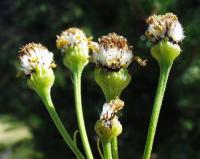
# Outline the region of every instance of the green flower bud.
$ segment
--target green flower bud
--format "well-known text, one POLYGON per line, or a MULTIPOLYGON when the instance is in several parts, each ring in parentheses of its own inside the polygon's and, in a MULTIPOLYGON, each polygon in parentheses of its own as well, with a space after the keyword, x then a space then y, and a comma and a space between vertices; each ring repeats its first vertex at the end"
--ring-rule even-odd
POLYGON ((122 126, 120 122, 119 121, 117 116, 114 116, 112 119, 108 120, 98 120, 95 126, 95 130, 98 135, 102 140, 105 140, 109 141, 115 137, 119 136, 122 132, 122 126))
POLYGON ((32 73, 30 77, 27 80, 28 86, 39 94, 43 93, 43 91, 50 90, 54 82, 55 78, 54 74, 52 69, 48 69, 48 70, 44 68, 39 69, 38 67, 36 71, 37 72, 32 73))
POLYGON ((70 47, 67 49, 66 50, 67 53, 64 55, 63 60, 63 64, 73 72, 77 70, 82 69, 87 65, 89 61, 88 62, 88 57, 82 54, 82 49, 78 46, 73 46, 75 47, 70 47))
POLYGON ((95 80, 97 83, 101 88, 105 96, 107 101, 114 99, 118 96, 120 96, 121 92, 127 87, 131 80, 131 78, 130 74, 129 74, 127 69, 121 69, 118 71, 110 71, 104 68, 100 67, 96 67, 94 72, 94 76, 95 80))
POLYGON ((62 32, 60 36, 57 36, 57 40, 56 42, 57 46, 64 54, 63 62, 65 66, 71 70, 73 72, 84 68, 86 64, 87 66, 89 55, 89 39, 87 39, 83 31, 77 28, 70 28, 62 32))
POLYGON ((158 44, 154 45, 151 49, 151 53, 154 58, 162 65, 164 65, 168 66, 172 64, 175 59, 176 59, 179 54, 180 54, 181 50, 179 46, 180 45, 174 44, 170 42, 166 39, 161 40, 158 44))
POLYGON ((49 52, 47 48, 40 44, 33 43, 29 43, 21 48, 19 52, 20 53, 19 56, 21 67, 22 72, 28 77, 27 80, 28 86, 35 91, 40 94, 43 91, 47 90, 51 88, 54 82, 55 77, 52 69, 53 68, 57 65, 54 64, 53 57, 53 53, 49 52))

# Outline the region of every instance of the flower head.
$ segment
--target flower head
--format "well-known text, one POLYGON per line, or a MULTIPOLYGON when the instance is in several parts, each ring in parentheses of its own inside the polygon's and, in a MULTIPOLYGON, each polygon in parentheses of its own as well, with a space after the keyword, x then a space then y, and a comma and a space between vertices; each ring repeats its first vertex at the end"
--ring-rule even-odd
POLYGON ((73 72, 74 72, 78 70, 83 70, 84 67, 88 64, 89 60, 89 43, 91 39, 86 37, 83 31, 77 28, 68 28, 68 29, 62 32, 60 36, 57 36, 56 45, 57 43, 57 48, 61 50, 64 54, 63 62, 65 66, 71 70, 73 72))
POLYGON ((177 16, 172 13, 167 13, 163 15, 153 15, 148 18, 147 17, 146 23, 148 24, 148 28, 146 32, 145 33, 148 38, 154 43, 155 43, 165 38, 169 38, 169 40, 175 43, 178 43, 183 40, 185 36, 184 35, 183 29, 179 21, 177 16))
POLYGON ((94 73, 94 78, 95 80, 102 90, 107 101, 110 101, 111 99, 115 99, 115 98, 120 96, 122 92, 129 84, 131 80, 131 76, 128 71, 128 70, 123 68, 117 71, 108 71, 108 70, 101 67, 96 67, 94 73))
POLYGON ((177 16, 172 13, 167 13, 163 15, 154 15, 149 17, 146 21, 148 25, 148 29, 145 33, 146 35, 154 44, 151 49, 151 53, 154 58, 158 61, 160 65, 165 66, 170 66, 174 63, 173 62, 181 52, 181 49, 178 43, 182 41, 183 40, 185 36, 184 35, 183 29, 179 21, 178 20, 177 16))
POLYGON ((106 140, 109 140, 121 134, 122 130, 122 126, 119 120, 118 119, 117 112, 123 108, 125 103, 118 98, 117 98, 113 100, 112 99, 109 103, 105 103, 103 106, 103 109, 99 119, 96 124, 95 129, 98 135, 102 138, 106 140))
POLYGON ((103 109, 101 114, 100 116, 100 120, 104 120, 105 122, 105 126, 110 126, 110 120, 116 115, 119 110, 123 109, 124 105, 124 102, 118 98, 117 98, 113 100, 112 99, 109 103, 105 103, 103 106, 103 109))
POLYGON ((27 82, 29 87, 34 90, 39 94, 43 93, 45 89, 46 90, 50 90, 54 82, 55 76, 54 78, 53 68, 56 66, 53 60, 53 53, 50 52, 47 48, 40 44, 34 43, 29 43, 21 48, 19 52, 19 57, 21 66, 21 70, 23 71, 25 75, 28 75, 27 82))
POLYGON ((29 43, 22 47, 19 52, 19 57, 21 66, 21 70, 23 71, 25 75, 29 75, 34 72, 39 68, 50 69, 55 67, 56 66, 53 59, 53 53, 49 51, 46 47, 40 44, 34 43, 29 43))
POLYGON ((57 36, 57 38, 56 42, 57 48, 61 49, 61 51, 65 53, 70 48, 76 47, 76 46, 80 48, 81 49, 81 53, 87 57, 89 56, 88 49, 89 51, 88 46, 88 39, 85 35, 83 31, 78 28, 72 27, 73 28, 69 28, 62 32, 60 36, 57 36))
POLYGON ((108 35, 100 37, 98 40, 99 43, 92 43, 91 47, 93 51, 92 57, 92 61, 96 63, 96 64, 107 68, 107 69, 114 70, 118 70, 122 68, 127 68, 128 66, 131 62, 133 58, 132 48, 133 47, 128 44, 127 39, 122 36, 120 36, 115 33, 109 33, 108 35))

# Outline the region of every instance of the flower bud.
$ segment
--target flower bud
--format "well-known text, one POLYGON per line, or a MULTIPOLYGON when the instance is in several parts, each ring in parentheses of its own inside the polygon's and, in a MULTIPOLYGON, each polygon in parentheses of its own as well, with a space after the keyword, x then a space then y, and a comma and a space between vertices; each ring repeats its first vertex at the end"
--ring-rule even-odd
POLYGON ((165 65, 167 66, 171 65, 178 55, 180 54, 181 50, 179 45, 177 44, 180 42, 185 38, 184 34, 183 29, 179 21, 178 20, 177 16, 171 13, 167 13, 164 15, 154 15, 149 17, 146 21, 147 25, 148 23, 148 28, 146 32, 145 33, 148 38, 152 41, 153 45, 152 49, 151 50, 152 55, 161 65, 165 65))
POLYGON ((64 54, 63 62, 65 66, 69 68, 71 71, 75 71, 80 68, 83 69, 84 67, 88 62, 89 52, 89 48, 88 44, 89 40, 86 37, 83 31, 77 28, 70 28, 62 32, 60 36, 57 36, 56 45, 57 43, 57 48, 61 50, 64 54))
POLYGON ((97 122, 95 126, 95 130, 97 134, 98 134, 101 139, 109 141, 110 140, 115 137, 119 136, 122 132, 122 126, 118 119, 117 114, 117 112, 123 108, 124 106, 124 102, 117 98, 113 100, 112 99, 109 103, 105 103, 103 106, 103 109, 101 114, 100 117, 100 118, 97 122))
POLYGON ((53 60, 53 53, 49 52, 49 51, 47 48, 40 44, 33 43, 29 43, 21 48, 19 52, 19 56, 21 67, 22 72, 28 77, 27 80, 28 86, 32 89, 39 93, 44 90, 49 89, 52 87, 55 78, 54 75, 52 68, 56 68, 54 67, 56 66, 53 60))
POLYGON ((164 39, 162 40, 157 44, 155 45, 151 48, 151 53, 154 58, 162 65, 167 66, 171 65, 178 55, 180 54, 181 50, 179 46, 180 45, 174 44, 170 42, 166 39, 164 39))
POLYGON ((131 77, 127 69, 121 69, 118 71, 111 71, 101 67, 96 67, 94 72, 94 76, 95 80, 97 83, 101 88, 105 96, 107 101, 108 101, 117 97, 120 96, 121 92, 127 87, 131 80, 131 77))
POLYGON ((39 69, 37 68, 36 72, 31 75, 30 78, 27 79, 28 86, 35 91, 40 94, 40 93, 44 93, 42 91, 50 90, 54 82, 55 78, 54 74, 52 69, 47 70, 43 68, 41 69, 39 69))

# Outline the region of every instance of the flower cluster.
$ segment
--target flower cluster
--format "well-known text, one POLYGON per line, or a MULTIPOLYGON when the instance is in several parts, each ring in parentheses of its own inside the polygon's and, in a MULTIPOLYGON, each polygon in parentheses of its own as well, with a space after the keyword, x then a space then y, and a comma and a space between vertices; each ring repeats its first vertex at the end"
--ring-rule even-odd
POLYGON ((92 60, 94 62, 98 65, 105 67, 110 70, 118 70, 122 68, 127 68, 133 59, 132 46, 129 46, 127 39, 122 36, 120 36, 115 33, 109 33, 108 35, 100 37, 98 40, 99 43, 90 43, 92 44, 91 48, 93 49, 92 60))
POLYGON ((34 43, 29 43, 22 47, 19 52, 19 57, 21 65, 21 69, 24 73, 25 75, 29 75, 34 72, 37 70, 35 69, 48 69, 53 68, 56 66, 53 59, 53 53, 49 51, 46 47, 40 44, 34 43))
MULTIPOLYGON (((128 42, 126 38, 115 33, 110 33, 99 38, 97 42, 93 42, 89 37, 88 39, 82 30, 72 27, 62 32, 57 38, 56 42, 57 48, 63 52, 63 64, 72 72, 75 96, 75 104, 80 135, 87 158, 93 159, 88 140, 83 116, 81 98, 81 77, 83 69, 90 61, 96 64, 94 72, 94 79, 103 91, 106 101, 104 104, 99 120, 96 121, 95 129, 102 143, 104 151, 104 158, 110 158, 105 155, 110 155, 117 157, 117 152, 113 152, 117 149, 117 138, 122 132, 122 126, 119 120, 118 112, 124 108, 124 102, 118 98, 131 81, 131 75, 129 74, 128 67, 132 61, 137 61, 141 66, 145 66, 147 60, 143 60, 137 56, 133 56, 132 47, 128 42), (89 53, 90 49, 92 51, 91 56, 89 53), (110 153, 111 149, 110 144, 112 147, 112 154, 110 153)), ((53 53, 48 50, 45 46, 35 43, 29 43, 21 48, 19 52, 19 57, 22 71, 27 77, 27 83, 30 88, 37 92, 45 104, 55 124, 69 146, 79 159, 85 159, 75 143, 70 137, 61 122, 53 107, 50 95, 50 91, 55 79, 54 73, 52 68, 56 67, 53 58, 53 53)), ((154 45, 151 48, 151 55, 159 62, 161 73, 158 89, 158 93, 155 100, 155 110, 160 110, 161 105, 170 69, 174 61, 181 51, 181 49, 178 43, 184 39, 184 34, 183 29, 176 15, 169 13, 162 15, 154 15, 149 17, 146 21, 148 27, 145 33, 154 45)), ((153 135, 147 135, 151 137, 155 135, 155 130, 159 114, 159 111, 153 111, 156 120, 154 120, 150 127, 149 132, 153 135)), ((149 148, 151 151, 153 142, 146 142, 150 143, 149 148)), ((149 159, 150 155, 150 151, 148 151, 147 158, 149 159)))
POLYGON ((179 21, 177 16, 172 13, 167 13, 163 15, 153 15, 149 17, 146 21, 147 25, 148 23, 148 28, 146 32, 145 33, 148 38, 154 43, 155 43, 167 37, 171 41, 175 43, 177 43, 183 40, 184 38, 184 34, 183 29, 179 21))

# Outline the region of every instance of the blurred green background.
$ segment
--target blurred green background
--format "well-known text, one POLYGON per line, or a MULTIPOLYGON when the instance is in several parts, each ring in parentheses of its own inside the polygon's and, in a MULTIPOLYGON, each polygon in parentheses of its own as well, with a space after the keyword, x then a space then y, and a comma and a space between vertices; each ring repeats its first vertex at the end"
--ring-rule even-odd
MULTIPOLYGON (((149 51, 149 43, 144 35, 146 27, 145 22, 145 18, 154 13, 159 13, 172 12, 178 15, 180 21, 184 27, 186 37, 181 45, 183 50, 180 57, 176 61, 172 70, 163 104, 154 146, 154 159, 200 159, 200 153, 200 48, 200 0, 109 0, 105 1, 101 0, 12 0, 0 0, 0 7, 0 107, 0 159, 70 159, 74 158, 72 153, 65 144, 52 123, 48 114, 38 96, 32 91, 28 89, 24 78, 16 78, 17 66, 18 68, 17 56, 19 48, 26 43, 34 41, 40 42, 48 47, 55 55, 55 60, 58 65, 55 71, 56 77, 56 81, 52 91, 53 100, 60 115, 66 127, 72 135, 77 128, 75 117, 72 86, 70 72, 63 67, 61 54, 55 47, 56 36, 63 30, 69 27, 74 26, 82 28, 87 34, 93 36, 95 41, 100 36, 112 32, 124 35, 134 47, 134 53, 144 58, 148 58, 148 64, 145 68, 141 68, 136 64, 132 64, 129 69, 132 76, 132 82, 123 93, 121 98, 126 102, 126 106, 120 119, 123 125, 123 133, 119 138, 119 151, 121 159, 140 159, 143 151, 147 130, 158 78, 158 65, 151 57, 149 51)), ((87 67, 83 75, 83 101, 85 117, 89 137, 95 155, 95 159, 99 158, 96 147, 96 135, 94 131, 94 125, 99 116, 104 100, 103 95, 93 78, 93 72, 94 66, 90 64, 87 67)))

